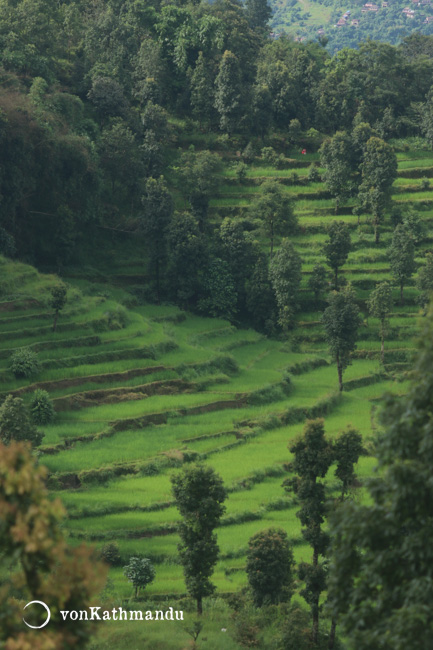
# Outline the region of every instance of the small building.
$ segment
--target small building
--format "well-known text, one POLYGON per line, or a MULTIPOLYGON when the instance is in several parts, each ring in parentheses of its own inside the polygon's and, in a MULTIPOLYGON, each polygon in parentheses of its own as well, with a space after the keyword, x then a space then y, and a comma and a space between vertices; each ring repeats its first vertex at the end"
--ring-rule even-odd
POLYGON ((366 12, 377 12, 379 8, 379 6, 373 3, 365 3, 361 11, 365 13, 366 12))
POLYGON ((317 30, 317 34, 319 35, 323 35, 325 34, 325 30, 322 28, 321 28, 317 30))
POLYGON ((382 1, 382 8, 386 8, 389 7, 389 3, 388 1, 384 1, 383 3, 382 1))
POLYGON ((429 16, 425 18, 424 23, 430 24, 428 23, 433 23, 433 16, 429 16))
POLYGON ((351 24, 352 26, 357 27, 359 26, 359 19, 352 19, 351 24))
POLYGON ((342 27, 342 26, 346 25, 346 20, 344 18, 340 18, 338 21, 336 26, 338 27, 342 27))

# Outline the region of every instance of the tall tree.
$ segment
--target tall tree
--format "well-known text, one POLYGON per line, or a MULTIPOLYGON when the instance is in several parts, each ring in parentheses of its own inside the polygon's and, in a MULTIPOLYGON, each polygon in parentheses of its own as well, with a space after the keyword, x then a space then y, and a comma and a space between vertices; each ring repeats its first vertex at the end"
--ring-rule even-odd
POLYGON ((406 396, 388 397, 382 416, 384 432, 378 441, 377 452, 380 472, 368 482, 369 500, 361 502, 346 501, 337 511, 331 529, 332 549, 328 592, 333 615, 339 617, 350 646, 360 650, 375 648, 386 650, 404 649, 423 650, 430 647, 433 624, 433 547, 430 542, 433 519, 431 504, 433 500, 433 486, 431 478, 433 459, 433 432, 431 424, 431 415, 433 408, 433 315, 431 311, 419 342, 419 351, 410 388, 406 396))
POLYGON ((216 155, 206 150, 197 152, 190 150, 181 155, 180 168, 180 172, 181 190, 188 199, 191 207, 191 211, 198 221, 201 232, 205 232, 210 199, 217 193, 218 186, 219 182, 217 172, 221 164, 220 158, 216 155))
POLYGON ((343 391, 343 374, 345 369, 351 362, 351 354, 356 347, 357 335, 357 330, 360 322, 359 309, 355 301, 355 293, 351 285, 348 285, 339 292, 334 291, 329 295, 328 302, 328 306, 324 312, 321 319, 324 326, 326 338, 329 346, 330 352, 337 365, 339 386, 339 390, 343 391))
POLYGON ((220 129, 231 136, 239 127, 243 111, 242 102, 242 81, 241 74, 237 57, 231 52, 226 49, 221 60, 218 74, 215 81, 215 106, 220 118, 220 129))
POLYGON ((215 100, 214 95, 214 80, 209 63, 201 51, 200 53, 193 72, 191 76, 190 84, 191 88, 191 105, 193 114, 201 125, 203 121, 208 123, 212 123, 215 112, 214 104, 215 100))
POLYGON ((403 224, 399 224, 394 231, 391 244, 388 250, 391 272, 394 278, 399 285, 400 289, 400 301, 403 306, 404 298, 403 292, 404 286, 408 279, 412 276, 415 271, 415 254, 414 243, 410 232, 403 224))
POLYGON ((429 142, 433 150, 433 85, 429 91, 426 97, 426 101, 421 105, 421 129, 423 133, 429 142))
POLYGON ((308 287, 314 294, 316 302, 318 301, 321 293, 328 287, 328 283, 327 272, 324 266, 317 264, 313 267, 313 269, 308 279, 308 287))
POLYGON ((320 159, 321 165, 324 169, 323 179, 328 189, 336 199, 336 214, 342 200, 348 197, 352 192, 354 185, 354 151, 350 136, 345 132, 337 132, 334 136, 323 143, 320 149, 320 159))
POLYGON ((320 479, 324 478, 333 461, 333 451, 331 443, 325 437, 324 421, 320 419, 307 421, 302 436, 288 446, 294 457, 288 468, 297 475, 283 483, 288 491, 294 491, 300 502, 301 508, 297 513, 302 525, 302 535, 305 540, 313 549, 313 555, 311 564, 303 562, 299 567, 299 578, 305 582, 305 588, 300 592, 311 608, 313 622, 312 627, 312 643, 317 644, 319 632, 320 596, 326 587, 326 575, 323 563, 320 559, 326 552, 329 542, 329 536, 322 528, 327 510, 327 503, 324 484, 320 479))
POLYGON ((328 265, 334 270, 334 289, 338 292, 338 276, 339 270, 345 263, 351 249, 351 243, 350 232, 346 224, 342 222, 333 221, 327 229, 328 238, 323 247, 323 251, 326 257, 328 265))
POLYGON ((30 414, 26 408, 21 398, 8 395, 0 408, 0 440, 4 445, 8 445, 13 441, 20 442, 25 441, 29 442, 36 447, 40 445, 44 436, 42 432, 38 431, 31 419, 30 414))
POLYGON ((253 598, 256 606, 260 607, 265 604, 277 604, 288 600, 293 580, 294 556, 286 533, 283 529, 271 528, 256 534, 250 538, 248 545, 246 570, 250 587, 253 593, 253 598))
POLYGON ((150 267, 153 269, 156 291, 157 300, 159 303, 160 297, 160 270, 167 258, 167 234, 173 212, 173 201, 163 176, 158 179, 150 178, 146 181, 145 193, 142 199, 143 211, 140 227, 146 236, 148 246, 150 267))
POLYGON ((265 31, 272 13, 271 7, 269 5, 267 0, 246 0, 245 5, 248 22, 251 28, 254 30, 265 31))
POLYGON ((425 257, 425 263, 419 270, 416 284, 417 288, 420 293, 419 298, 419 304, 425 309, 431 298, 433 293, 433 253, 427 253, 425 257))
POLYGON ((283 239, 279 249, 270 262, 269 275, 276 299, 279 312, 279 322, 284 331, 293 326, 293 322, 297 307, 297 301, 301 278, 301 268, 302 262, 300 256, 294 248, 292 243, 287 239, 283 239))
POLYGON ((397 176, 397 163, 396 156, 392 148, 382 140, 376 137, 371 137, 365 146, 364 152, 361 164, 362 181, 359 190, 359 196, 362 206, 372 213, 375 235, 375 242, 379 243, 380 235, 379 226, 385 211, 389 206, 391 202, 391 193, 393 183, 397 176))
POLYGON ((188 467, 183 471, 171 477, 173 493, 177 507, 183 519, 179 526, 179 531, 181 542, 178 547, 183 567, 186 585, 191 597, 195 598, 197 603, 197 614, 202 615, 202 601, 204 597, 212 594, 215 588, 210 581, 219 553, 216 536, 214 532, 225 509, 223 503, 227 494, 222 480, 212 468, 197 464, 188 467))
POLYGON ((272 180, 263 182, 260 187, 260 191, 251 204, 250 211, 253 217, 258 218, 263 224, 264 230, 270 241, 270 257, 272 260, 275 236, 280 235, 284 236, 293 233, 297 225, 297 221, 290 198, 282 189, 278 181, 272 180))
POLYGON ((51 289, 51 293, 50 306, 54 309, 53 332, 55 332, 57 327, 57 323, 60 312, 66 304, 67 298, 67 288, 62 282, 51 289))
POLYGON ((381 361, 384 365, 384 340, 388 322, 389 315, 392 313, 393 304, 391 287, 388 282, 379 283, 372 292, 367 302, 369 311, 372 316, 379 319, 380 323, 381 356, 381 361))

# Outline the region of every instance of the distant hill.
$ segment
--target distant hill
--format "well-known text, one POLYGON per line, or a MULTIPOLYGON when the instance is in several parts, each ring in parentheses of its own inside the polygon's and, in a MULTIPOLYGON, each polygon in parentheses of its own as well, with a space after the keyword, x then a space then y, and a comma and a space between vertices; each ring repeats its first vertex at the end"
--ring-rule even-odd
POLYGON ((271 26, 275 34, 288 33, 300 40, 327 39, 327 49, 332 53, 345 47, 355 47, 359 42, 369 38, 396 44, 411 33, 416 32, 429 35, 433 33, 433 2, 429 0, 414 1, 410 0, 379 0, 377 4, 365 2, 361 0, 304 0, 270 0, 273 12, 271 26))

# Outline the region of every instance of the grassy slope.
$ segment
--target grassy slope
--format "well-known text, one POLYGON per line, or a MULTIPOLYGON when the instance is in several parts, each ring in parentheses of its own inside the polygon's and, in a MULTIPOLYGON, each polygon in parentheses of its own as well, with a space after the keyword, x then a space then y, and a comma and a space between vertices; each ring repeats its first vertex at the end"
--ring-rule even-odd
MULTIPOLYGON (((278 417, 297 407, 308 409, 337 391, 337 375, 333 365, 307 365, 303 373, 291 375, 294 390, 286 397, 278 387, 286 371, 301 362, 328 358, 318 314, 305 308, 300 314, 296 334, 302 342, 295 353, 287 343, 268 340, 252 330, 237 330, 224 321, 183 314, 173 306, 130 307, 128 324, 122 329, 95 332, 95 322, 129 296, 122 290, 74 279, 66 310, 61 315, 57 334, 49 332, 48 292, 56 278, 37 274, 31 267, 0 259, 1 278, 0 333, 11 332, 0 343, 0 391, 21 390, 26 401, 32 393, 24 391, 30 382, 13 380, 8 370, 9 351, 24 344, 45 344, 39 355, 45 366, 36 381, 50 383, 50 392, 54 398, 71 398, 70 406, 59 410, 55 422, 45 428, 44 448, 55 452, 40 456, 52 473, 92 471, 130 466, 132 472, 99 485, 84 477, 81 489, 58 490, 71 515, 66 524, 73 544, 87 538, 100 545, 107 539, 117 539, 123 560, 138 552, 154 559, 157 576, 147 592, 149 596, 182 595, 185 591, 181 568, 177 563, 176 511, 171 502, 170 477, 188 456, 197 454, 220 473, 230 491, 225 519, 217 534, 222 553, 215 572, 215 584, 220 592, 232 592, 245 584, 245 552, 249 536, 266 527, 276 525, 283 527, 294 542, 296 559, 309 559, 309 550, 302 542, 295 504, 280 486, 284 477, 283 464, 291 459, 286 444, 302 431, 302 422, 283 425, 278 417), (164 414, 164 423, 124 422, 139 417, 164 414), (230 354, 240 369, 235 373, 228 372, 221 358, 230 354), (248 396, 269 385, 275 388, 261 401, 248 396), (89 391, 106 390, 95 402, 88 402, 89 391), (100 336, 98 344, 83 346, 83 337, 100 336), (128 388, 120 398, 112 389, 128 388), (88 441, 74 441, 74 437, 88 435, 88 441), (73 443, 62 448, 65 438, 73 443)), ((373 359, 356 359, 346 372, 345 381, 364 379, 331 405, 325 422, 331 437, 351 423, 367 438, 374 436, 376 400, 388 389, 402 394, 407 387, 388 365, 388 375, 378 379, 378 323, 370 318, 361 329, 358 349, 373 352, 373 359)), ((352 223, 354 249, 344 269, 345 276, 353 282, 361 302, 379 279, 390 279, 385 247, 391 236, 391 224, 384 224, 383 247, 375 248, 367 215, 362 216, 360 230, 348 208, 340 218, 352 223)), ((314 199, 314 193, 325 189, 318 183, 298 188, 300 192, 311 192, 313 197, 297 202, 296 209, 304 233, 293 239, 304 260, 302 301, 311 299, 305 283, 313 264, 323 260, 321 249, 327 223, 332 219, 332 200, 314 199)), ((407 287, 405 308, 396 304, 386 346, 390 363, 400 349, 412 350, 417 316, 413 286, 407 287)), ((249 205, 257 176, 288 175, 290 170, 250 167, 246 187, 232 181, 224 199, 214 199, 213 219, 221 218, 221 206, 249 205)), ((137 633, 133 625, 102 631, 101 647, 119 647, 137 633)), ((222 609, 215 619, 210 611, 207 647, 236 647, 227 635, 222 642, 217 622, 226 610, 222 609)), ((114 598, 128 598, 132 592, 119 567, 111 570, 109 591, 114 598)), ((396 184, 396 198, 405 203, 432 198, 428 192, 398 193, 404 186, 401 177, 396 184)), ((152 647, 182 647, 186 637, 182 631, 176 642, 158 641, 161 631, 151 629, 152 647)), ((414 167, 433 166, 433 158, 400 156, 399 170, 414 162, 414 167)), ((361 479, 372 473, 374 458, 364 456, 357 467, 361 479)), ((429 246, 430 212, 423 212, 427 229, 420 250, 429 246)), ((223 174, 229 179, 233 171, 227 166, 223 174)), ((296 197, 297 185, 286 188, 296 197)), ((328 482, 332 492, 334 479, 331 471, 328 482)))

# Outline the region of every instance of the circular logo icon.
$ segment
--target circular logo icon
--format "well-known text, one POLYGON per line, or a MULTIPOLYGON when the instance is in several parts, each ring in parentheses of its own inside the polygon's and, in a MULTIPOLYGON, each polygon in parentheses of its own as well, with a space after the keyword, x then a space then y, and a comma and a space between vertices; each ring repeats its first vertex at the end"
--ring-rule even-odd
POLYGON ((43 606, 45 609, 47 613, 47 618, 45 622, 41 625, 39 626, 35 626, 31 625, 25 621, 24 617, 23 616, 23 621, 29 628, 36 629, 40 629, 44 627, 48 624, 50 620, 51 614, 49 607, 42 601, 36 600, 30 602, 25 605, 24 610, 30 605, 34 604, 38 604, 43 606))

